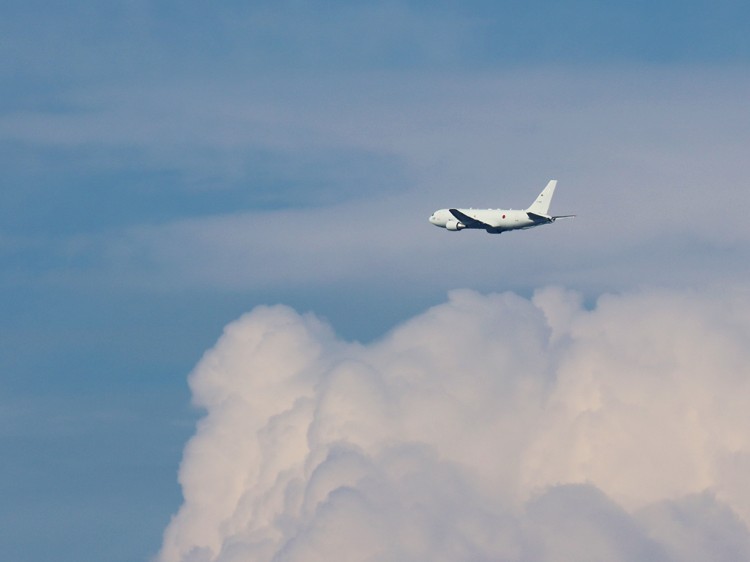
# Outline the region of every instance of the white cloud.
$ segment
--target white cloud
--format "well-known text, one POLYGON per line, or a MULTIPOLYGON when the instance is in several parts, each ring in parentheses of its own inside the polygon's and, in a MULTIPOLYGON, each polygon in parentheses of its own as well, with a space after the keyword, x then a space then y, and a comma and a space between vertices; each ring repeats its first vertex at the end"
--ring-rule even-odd
POLYGON ((707 293, 655 291, 603 296, 592 310, 582 307, 580 295, 549 287, 528 300, 511 293, 484 295, 468 290, 451 292, 449 301, 405 322, 379 341, 366 345, 343 342, 312 315, 301 316, 287 307, 260 307, 228 326, 216 346, 206 354, 189 379, 196 404, 207 410, 186 450, 179 474, 186 501, 165 532, 160 561, 422 560, 746 560, 750 554, 750 499, 744 479, 750 459, 750 383, 744 367, 750 359, 750 301, 746 290, 707 293))

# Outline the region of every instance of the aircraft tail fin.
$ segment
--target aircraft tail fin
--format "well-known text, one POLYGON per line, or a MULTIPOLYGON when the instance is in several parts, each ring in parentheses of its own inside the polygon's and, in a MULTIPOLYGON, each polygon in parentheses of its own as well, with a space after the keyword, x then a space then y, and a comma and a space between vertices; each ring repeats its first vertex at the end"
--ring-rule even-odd
POLYGON ((547 216, 548 214, 550 204, 557 184, 557 180, 551 180, 531 205, 526 211, 536 215, 547 216))

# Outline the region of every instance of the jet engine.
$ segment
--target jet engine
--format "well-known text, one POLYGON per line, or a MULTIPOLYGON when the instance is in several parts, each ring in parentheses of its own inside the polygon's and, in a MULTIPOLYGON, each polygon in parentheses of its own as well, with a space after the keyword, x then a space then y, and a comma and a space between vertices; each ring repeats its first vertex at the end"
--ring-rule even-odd
POLYGON ((458 231, 465 228, 467 227, 462 223, 455 219, 451 219, 446 222, 445 228, 450 231, 458 231))

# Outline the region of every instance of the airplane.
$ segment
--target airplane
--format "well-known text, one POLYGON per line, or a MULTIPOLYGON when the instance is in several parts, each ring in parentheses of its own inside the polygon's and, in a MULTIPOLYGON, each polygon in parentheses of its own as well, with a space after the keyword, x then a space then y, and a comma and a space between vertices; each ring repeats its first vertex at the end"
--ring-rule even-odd
POLYGON ((482 209, 461 209, 453 208, 436 210, 429 219, 429 223, 450 231, 459 231, 465 229, 482 229, 491 234, 498 234, 508 231, 526 229, 551 223, 560 218, 572 218, 576 215, 562 215, 552 216, 548 214, 549 207, 558 180, 551 180, 531 205, 524 210, 482 209))

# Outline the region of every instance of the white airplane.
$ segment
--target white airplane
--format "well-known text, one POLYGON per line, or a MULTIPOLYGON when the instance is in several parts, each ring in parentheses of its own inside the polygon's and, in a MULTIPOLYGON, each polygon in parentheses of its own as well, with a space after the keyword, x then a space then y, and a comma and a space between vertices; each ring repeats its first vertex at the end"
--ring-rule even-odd
POLYGON ((479 209, 460 209, 452 208, 435 211, 428 220, 434 225, 452 231, 459 231, 465 229, 484 229, 487 233, 498 234, 508 231, 526 229, 554 222, 557 218, 570 218, 576 215, 565 215, 549 216, 548 209, 558 181, 552 179, 532 204, 525 210, 479 209))

